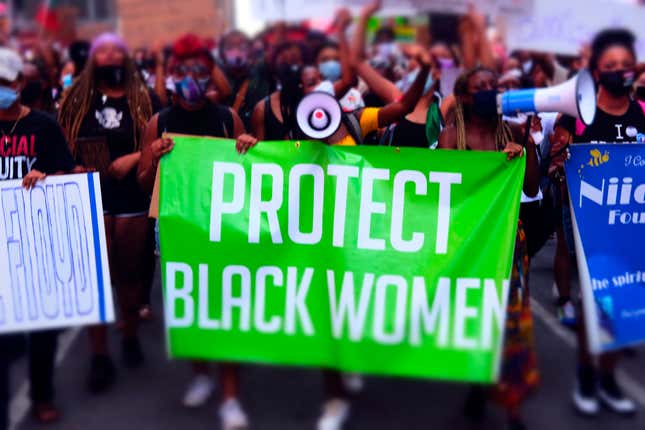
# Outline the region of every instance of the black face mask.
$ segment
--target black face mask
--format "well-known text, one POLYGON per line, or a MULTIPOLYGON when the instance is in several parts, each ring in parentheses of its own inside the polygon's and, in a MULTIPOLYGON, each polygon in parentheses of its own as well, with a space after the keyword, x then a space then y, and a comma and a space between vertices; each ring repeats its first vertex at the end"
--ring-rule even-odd
POLYGON ((498 116, 497 105, 497 100, 498 90, 483 90, 476 92, 473 96, 473 113, 481 118, 488 119, 493 119, 498 116))
POLYGON ((645 86, 638 86, 637 88, 636 86, 635 92, 636 98, 641 101, 645 101, 645 86))
POLYGON ((21 92, 21 102, 26 105, 30 105, 37 102, 42 98, 44 91, 43 84, 39 81, 28 81, 25 86, 21 92))
POLYGON ((117 88, 121 86, 125 81, 125 66, 118 66, 110 65, 108 66, 100 66, 95 69, 96 76, 96 80, 110 88, 117 88))
POLYGON ((276 67, 276 78, 283 86, 291 80, 299 80, 300 78, 299 73, 300 69, 299 65, 281 64, 276 67))
POLYGON ((599 84, 612 95, 615 97, 621 97, 629 95, 634 79, 634 72, 631 70, 620 70, 622 71, 604 72, 600 73, 599 78, 599 84))

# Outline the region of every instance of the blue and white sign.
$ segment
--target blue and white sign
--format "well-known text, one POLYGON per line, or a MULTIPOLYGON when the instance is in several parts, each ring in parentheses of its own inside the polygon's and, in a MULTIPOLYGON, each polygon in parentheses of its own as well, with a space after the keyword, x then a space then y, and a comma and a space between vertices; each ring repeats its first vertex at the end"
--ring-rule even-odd
POLYGON ((616 349, 632 344, 645 341, 645 257, 643 249, 645 242, 645 146, 637 144, 587 144, 570 146, 571 156, 567 163, 566 168, 573 222, 585 317, 590 348, 593 353, 616 349))
POLYGON ((49 177, 29 191, 22 188, 21 181, 1 181, 0 187, 0 333, 113 322, 114 313, 107 255, 99 179, 98 173, 49 177))

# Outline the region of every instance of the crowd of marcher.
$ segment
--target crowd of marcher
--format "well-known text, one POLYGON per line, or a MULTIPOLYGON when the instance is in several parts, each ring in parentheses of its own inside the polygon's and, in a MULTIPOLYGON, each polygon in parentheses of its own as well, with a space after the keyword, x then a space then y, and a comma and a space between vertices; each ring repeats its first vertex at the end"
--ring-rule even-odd
MULTIPOLYGON (((159 160, 174 148, 165 132, 231 138, 241 154, 263 141, 307 138, 296 121, 296 108, 304 96, 318 90, 335 96, 344 110, 340 128, 322 142, 329 145, 367 145, 503 152, 511 159, 525 154, 527 164, 514 256, 500 381, 493 387, 471 386, 463 412, 474 422, 482 418, 488 399, 505 409, 510 429, 525 429, 521 408, 523 401, 538 385, 537 355, 533 338, 528 276, 531 260, 552 236, 557 244, 553 265, 555 298, 560 321, 578 333, 577 382, 572 387, 572 402, 582 414, 596 415, 601 403, 617 413, 632 414, 636 404, 625 396, 616 380, 615 369, 625 351, 603 354, 595 361, 588 351, 578 292, 571 289, 575 258, 564 166, 568 145, 585 142, 636 142, 636 135, 617 135, 617 124, 630 125, 645 134, 645 66, 637 63, 632 33, 616 29, 602 31, 578 57, 563 57, 546 53, 510 52, 488 38, 485 18, 474 10, 461 17, 458 28, 460 44, 450 45, 434 39, 429 45, 397 42, 392 28, 381 27, 368 43, 367 23, 381 6, 377 0, 354 17, 346 9, 338 12, 327 32, 313 31, 300 26, 274 25, 253 39, 238 29, 224 34, 215 46, 190 33, 165 46, 150 46, 131 51, 125 41, 115 34, 102 34, 91 42, 77 41, 63 50, 50 46, 7 46, 0 49, 0 180, 21 179, 27 189, 49 175, 99 170, 111 276, 117 300, 121 340, 120 361, 127 368, 144 367, 146 354, 160 354, 164 351, 143 351, 137 334, 140 322, 151 317, 150 297, 155 269, 155 222, 147 218, 159 160), (598 86, 598 111, 593 123, 585 126, 577 119, 553 112, 534 115, 501 116, 485 102, 504 90, 556 86, 584 69, 590 70, 598 86), (10 143, 18 136, 34 136, 29 165, 10 143)), ((42 331, 19 335, 0 335, 0 429, 6 428, 11 361, 26 348, 28 354, 31 408, 36 420, 46 424, 61 419, 54 395, 54 367, 59 331, 42 331)), ((88 327, 87 391, 99 395, 117 383, 115 351, 109 351, 107 326, 88 327)), ((340 429, 350 413, 349 393, 361 387, 360 377, 325 370, 325 399, 318 429, 340 429)), ((247 428, 250 420, 239 400, 240 373, 236 364, 219 364, 220 413, 223 429, 247 428)), ((193 362, 191 379, 182 402, 189 408, 206 403, 216 387, 207 362, 193 362)))

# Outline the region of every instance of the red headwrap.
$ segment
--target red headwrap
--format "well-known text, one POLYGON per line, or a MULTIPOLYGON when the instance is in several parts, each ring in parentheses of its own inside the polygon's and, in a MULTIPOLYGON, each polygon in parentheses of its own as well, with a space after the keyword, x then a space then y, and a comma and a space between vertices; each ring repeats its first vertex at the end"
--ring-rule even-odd
POLYGON ((174 42, 170 62, 171 67, 178 63, 187 59, 200 58, 208 62, 210 68, 214 65, 213 59, 209 52, 205 43, 201 38, 194 34, 190 33, 182 36, 174 42))

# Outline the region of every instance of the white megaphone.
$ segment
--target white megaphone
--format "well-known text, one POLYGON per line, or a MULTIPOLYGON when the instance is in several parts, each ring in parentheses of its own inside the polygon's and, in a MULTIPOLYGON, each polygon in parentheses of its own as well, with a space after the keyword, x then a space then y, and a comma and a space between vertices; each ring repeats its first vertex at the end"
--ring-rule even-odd
POLYGON ((497 101, 498 113, 510 116, 522 113, 556 112, 566 114, 580 119, 585 125, 589 125, 593 122, 597 109, 596 87, 592 76, 587 70, 579 71, 577 76, 555 87, 539 89, 511 90, 499 95, 497 101))
POLYGON ((325 139, 333 135, 339 129, 342 118, 342 108, 336 99, 331 95, 325 92, 320 91, 316 91, 305 96, 298 105, 296 112, 296 118, 298 126, 307 137, 318 140, 325 139))

